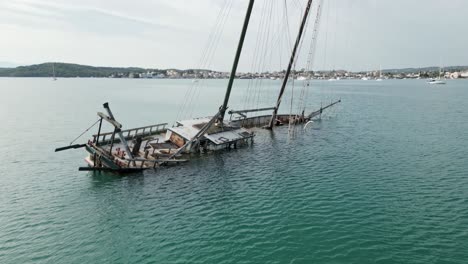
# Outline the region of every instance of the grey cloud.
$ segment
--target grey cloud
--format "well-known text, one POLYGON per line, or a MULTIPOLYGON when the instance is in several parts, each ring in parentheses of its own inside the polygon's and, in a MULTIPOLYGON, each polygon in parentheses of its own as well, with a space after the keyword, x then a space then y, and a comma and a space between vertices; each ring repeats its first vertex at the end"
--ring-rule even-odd
POLYGON ((103 35, 120 35, 135 36, 149 32, 174 31, 184 31, 175 27, 161 24, 134 17, 123 15, 105 10, 94 8, 63 6, 40 3, 27 3, 27 8, 19 8, 5 7, 3 12, 7 12, 11 15, 4 17, 3 22, 12 24, 17 23, 25 26, 45 28, 44 27, 66 30, 76 30, 103 35))

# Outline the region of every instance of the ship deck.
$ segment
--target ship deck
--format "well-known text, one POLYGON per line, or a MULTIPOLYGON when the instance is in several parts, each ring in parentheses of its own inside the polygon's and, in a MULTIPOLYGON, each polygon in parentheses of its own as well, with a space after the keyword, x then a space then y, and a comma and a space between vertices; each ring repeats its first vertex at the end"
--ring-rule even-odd
MULTIPOLYGON (((86 168, 83 167, 79 170, 109 170, 119 172, 123 172, 153 168, 163 165, 175 164, 186 161, 183 152, 193 151, 190 146, 186 149, 186 144, 191 145, 202 129, 204 134, 195 144, 195 150, 203 151, 218 150, 226 148, 235 148, 247 144, 248 139, 252 139, 256 135, 246 128, 263 127, 269 123, 272 115, 264 115, 235 120, 227 121, 221 126, 212 123, 210 128, 205 127, 214 117, 207 117, 177 122, 177 126, 168 128, 166 123, 123 130, 116 129, 114 132, 100 133, 89 140, 85 147, 90 156, 86 160, 90 167, 86 168), (184 138, 183 144, 173 139, 174 134, 184 138)), ((321 115, 324 110, 342 101, 336 101, 306 116, 284 114, 276 116, 278 125, 290 122, 297 124, 302 124, 315 117, 321 115)))

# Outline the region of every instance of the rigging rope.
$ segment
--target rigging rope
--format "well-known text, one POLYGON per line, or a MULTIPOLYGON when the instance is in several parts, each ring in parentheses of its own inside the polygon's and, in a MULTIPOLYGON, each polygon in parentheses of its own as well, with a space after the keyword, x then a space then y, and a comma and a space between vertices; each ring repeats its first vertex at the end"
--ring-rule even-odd
POLYGON ((339 2, 335 1, 335 13, 334 11, 335 19, 334 29, 333 44, 333 71, 335 79, 336 77, 336 71, 337 53, 337 49, 336 51, 337 46, 337 42, 338 24, 338 3, 339 2))
MULTIPOLYGON (((275 32, 271 29, 275 27, 273 12, 274 13, 277 1, 264 1, 264 4, 262 8, 261 18, 259 21, 258 32, 255 44, 253 59, 251 63, 250 72, 259 74, 265 72, 268 59, 267 54, 269 50, 268 48, 271 48, 269 44, 273 42, 275 32)), ((263 82, 262 77, 258 78, 251 78, 247 84, 247 90, 244 96, 244 109, 251 108, 259 108, 260 98, 266 98, 262 95, 266 90, 262 90, 263 82)), ((248 115, 252 115, 252 113, 248 113, 248 115)))
MULTIPOLYGON (((255 73, 265 73, 271 65, 274 57, 274 52, 278 52, 280 60, 279 68, 282 69, 283 42, 285 42, 287 37, 287 45, 292 52, 289 22, 288 7, 287 1, 285 0, 284 2, 284 8, 280 8, 277 1, 264 2, 263 11, 260 21, 255 48, 254 57, 251 64, 251 72, 255 73), (277 16, 273 15, 276 10, 277 16)), ((265 82, 263 77, 255 79, 249 79, 247 91, 244 97, 244 108, 257 108, 266 101, 268 101, 268 107, 275 99, 274 93, 269 92, 267 89, 271 86, 271 82, 267 82, 268 86, 265 88, 265 82)))
MULTIPOLYGON (((267 29, 266 36, 266 37, 263 44, 263 53, 259 62, 258 68, 258 72, 264 72, 266 68, 267 54, 268 49, 268 45, 270 41, 270 36, 272 15, 273 11, 273 5, 271 4, 269 9, 268 18, 267 16, 269 23, 266 25, 270 25, 267 29)), ((259 108, 260 101, 261 95, 260 97, 261 92, 261 88, 263 83, 263 78, 259 78, 257 82, 257 93, 256 108, 259 108)), ((271 3, 274 3, 274 1, 271 1, 271 3)))
MULTIPOLYGON (((221 25, 220 30, 217 35, 214 41, 213 45, 212 52, 208 55, 206 68, 209 68, 212 63, 213 60, 221 39, 222 33, 227 21, 228 21, 228 17, 229 15, 233 5, 233 1, 231 0, 229 4, 227 12, 221 25)), ((191 102, 191 111, 189 117, 192 118, 194 113, 194 110, 197 109, 200 102, 199 100, 201 89, 197 89, 195 92, 195 96, 193 98, 191 102)), ((205 85, 207 79, 203 79, 202 84, 205 85)))
MULTIPOLYGON (((215 23, 210 32, 210 34, 202 52, 202 54, 198 64, 198 69, 204 69, 209 67, 215 50, 217 46, 219 37, 222 32, 233 3, 233 0, 225 0, 217 16, 215 23)), ((204 82, 195 82, 187 89, 183 98, 182 104, 179 110, 177 115, 177 119, 187 116, 189 112, 193 105, 193 101, 195 96, 201 87, 204 83, 204 82)))
MULTIPOLYGON (((257 72, 257 65, 259 60, 261 59, 259 55, 261 51, 262 45, 264 41, 265 32, 264 28, 265 28, 267 24, 266 18, 266 13, 262 11, 261 16, 259 23, 259 28, 258 32, 260 32, 261 33, 257 35, 256 44, 254 50, 254 56, 251 65, 251 73, 257 72)), ((255 87, 253 84, 257 81, 251 78, 248 82, 247 92, 245 97, 247 98, 244 101, 244 108, 247 108, 247 106, 250 106, 251 97, 253 97, 250 95, 256 92, 255 87)), ((261 10, 265 10, 267 7, 267 1, 265 1, 261 10)))
POLYGON ((70 146, 71 145, 82 136, 87 132, 93 127, 100 121, 102 120, 100 119, 99 119, 94 123, 82 133, 72 141, 70 142, 70 146))
MULTIPOLYGON (((298 48, 298 52, 295 55, 292 74, 290 75, 292 76, 291 81, 291 94, 289 120, 289 127, 288 131, 290 138, 294 138, 296 133, 295 129, 296 129, 294 125, 300 114, 300 110, 296 113, 293 114, 294 96, 294 91, 295 85, 294 81, 295 77, 294 78, 295 73, 297 75, 296 67, 298 62, 297 60, 299 56, 301 50, 306 37, 304 36, 303 36, 300 41, 298 48)), ((307 16, 307 18, 304 30, 306 33, 310 20, 307 16)), ((301 104, 301 100, 303 100, 303 95, 305 87, 302 88, 301 94, 299 99, 301 104)))
MULTIPOLYGON (((314 69, 313 65, 315 58, 315 52, 316 52, 318 36, 321 18, 322 7, 323 5, 323 0, 319 0, 317 4, 316 18, 314 22, 311 40, 309 48, 309 52, 306 65, 305 71, 309 73, 314 69)), ((304 83, 303 81, 303 88, 301 92, 300 104, 298 106, 297 112, 305 111, 306 105, 305 105, 308 100, 309 95, 309 91, 311 87, 311 77, 313 76, 309 76, 304 83)))

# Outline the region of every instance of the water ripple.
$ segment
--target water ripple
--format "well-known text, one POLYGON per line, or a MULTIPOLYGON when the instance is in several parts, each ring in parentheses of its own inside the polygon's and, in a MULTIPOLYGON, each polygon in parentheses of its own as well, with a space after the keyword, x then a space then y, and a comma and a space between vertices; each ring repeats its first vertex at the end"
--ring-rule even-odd
MULTIPOLYGON (((468 165, 467 105, 451 103, 461 99, 468 100, 468 91, 459 84, 449 85, 434 96, 427 93, 427 87, 416 83, 400 81, 375 91, 375 87, 356 85, 344 82, 330 89, 341 96, 346 105, 337 117, 316 122, 310 130, 298 132, 296 138, 289 139, 287 127, 279 128, 272 133, 259 129, 253 147, 224 152, 220 155, 204 155, 183 166, 162 169, 122 177, 103 173, 77 173, 74 168, 82 164, 82 153, 66 152, 59 155, 42 151, 58 138, 77 131, 69 125, 57 126, 58 135, 24 132, 25 142, 0 140, 2 150, 34 145, 34 149, 20 157, 12 151, 5 151, 8 162, 1 165, 2 179, 0 190, 0 263, 301 263, 465 263, 468 258, 468 165)), ((63 123, 70 114, 55 116, 64 108, 38 104, 47 119, 63 123)), ((41 132, 51 130, 35 122, 41 132)), ((66 96, 63 91, 52 90, 60 96, 66 96)), ((16 125, 13 120, 5 120, 6 124, 16 125)), ((87 119, 80 120, 85 126, 87 119)))

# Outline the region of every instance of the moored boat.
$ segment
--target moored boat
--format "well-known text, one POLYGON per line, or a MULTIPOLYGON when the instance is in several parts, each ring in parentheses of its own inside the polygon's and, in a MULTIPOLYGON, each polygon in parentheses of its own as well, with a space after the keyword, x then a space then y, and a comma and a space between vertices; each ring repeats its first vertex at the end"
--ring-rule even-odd
POLYGON ((440 85, 446 84, 446 82, 440 79, 432 79, 428 81, 429 84, 433 84, 440 85))

